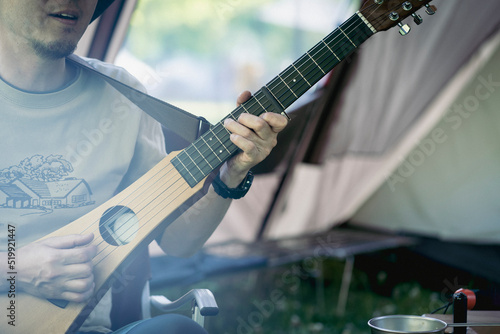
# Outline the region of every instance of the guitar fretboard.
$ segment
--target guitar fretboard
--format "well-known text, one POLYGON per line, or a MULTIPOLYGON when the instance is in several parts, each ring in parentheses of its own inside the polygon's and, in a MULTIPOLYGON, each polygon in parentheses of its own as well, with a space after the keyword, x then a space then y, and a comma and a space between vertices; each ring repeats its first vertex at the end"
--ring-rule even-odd
MULTIPOLYGON (((246 112, 255 115, 259 115, 265 112, 281 113, 300 97, 375 32, 367 23, 360 14, 356 13, 349 19, 313 47, 257 92, 247 101, 231 112, 226 118, 238 119, 239 115, 246 112)), ((225 161, 238 152, 238 148, 230 140, 230 133, 223 125, 223 120, 215 125, 191 145, 178 154, 171 162, 191 187, 192 187, 202 180, 225 161)))

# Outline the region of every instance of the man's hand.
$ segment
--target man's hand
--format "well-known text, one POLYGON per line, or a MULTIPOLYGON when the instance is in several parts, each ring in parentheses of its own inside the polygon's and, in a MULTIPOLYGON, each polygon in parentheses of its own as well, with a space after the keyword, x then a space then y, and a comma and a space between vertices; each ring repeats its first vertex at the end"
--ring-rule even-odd
MULTIPOLYGON (((229 118, 224 121, 224 125, 231 133, 230 139, 242 152, 230 159, 221 169, 221 179, 228 187, 233 188, 238 186, 243 180, 250 169, 266 158, 277 143, 277 134, 286 127, 288 120, 282 115, 271 113, 265 113, 259 116, 243 113, 236 121, 229 118)), ((250 92, 245 91, 238 97, 237 102, 238 105, 248 100, 251 96, 250 92)))
POLYGON ((97 252, 97 247, 88 244, 93 240, 93 233, 84 235, 70 235, 62 237, 55 237, 32 243, 19 249, 18 275, 21 289, 28 293, 39 297, 65 300, 79 302, 89 299, 93 295, 94 285, 93 266, 91 261, 97 252))

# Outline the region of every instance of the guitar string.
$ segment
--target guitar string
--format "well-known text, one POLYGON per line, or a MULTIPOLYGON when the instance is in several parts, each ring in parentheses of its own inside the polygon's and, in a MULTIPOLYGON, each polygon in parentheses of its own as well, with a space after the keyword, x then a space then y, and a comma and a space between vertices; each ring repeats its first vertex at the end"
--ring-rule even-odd
MULTIPOLYGON (((127 231, 118 236, 120 239, 125 233, 129 233, 129 228, 135 228, 137 233, 141 229, 143 229, 146 225, 150 225, 151 221, 158 215, 159 210, 155 210, 159 205, 163 208, 168 206, 187 190, 191 187, 184 182, 178 183, 183 180, 181 176, 174 180, 172 184, 163 190, 152 194, 153 199, 141 208, 138 212, 139 213, 146 217, 152 213, 155 213, 149 219, 139 220, 139 223, 137 227, 129 224, 127 231), (164 194, 167 194, 166 198, 159 200, 164 194), (154 206, 151 204, 157 202, 154 206), (172 190, 175 186, 176 188, 172 190), (145 210, 149 209, 149 211, 145 210)), ((119 248, 110 244, 106 244, 100 252, 94 257, 93 261, 96 261, 95 265, 99 264, 115 251, 119 248), (102 254, 104 254, 100 260, 98 256, 102 254), (107 252, 104 252, 109 249, 112 246, 111 250, 107 252)), ((160 222, 151 227, 156 229, 160 222)), ((129 218, 126 223, 130 222, 129 218)))
MULTIPOLYGON (((139 212, 143 213, 146 218, 151 212, 157 212, 147 220, 143 220, 144 224, 139 223, 139 226, 137 226, 137 231, 143 228, 147 225, 155 218, 159 211, 155 209, 159 206, 164 207, 170 205, 174 201, 187 190, 191 187, 184 182, 181 182, 176 189, 168 193, 166 198, 160 201, 157 200, 168 191, 168 189, 172 187, 179 182, 183 180, 182 177, 178 177, 171 186, 157 194, 155 194, 153 200, 148 203, 142 208, 141 208, 139 212), (150 210, 146 212, 141 212, 146 209, 150 210), (156 201, 156 205, 150 205, 156 201)), ((120 247, 113 246, 110 251, 109 249, 111 245, 108 244, 104 246, 103 250, 92 259, 96 262, 95 265, 99 265, 103 261, 116 250, 120 247), (105 255, 100 259, 98 259, 98 255, 103 254, 105 255), (109 250, 108 252, 104 253, 105 250, 109 250)), ((127 229, 134 228, 134 226, 129 226, 130 227, 127 229)), ((158 225, 154 225, 153 228, 154 228, 158 225)), ((129 222, 130 218, 126 221, 129 222)), ((123 232, 120 236, 123 236, 123 232)))
MULTIPOLYGON (((151 189, 152 186, 156 186, 158 188, 159 181, 163 181, 163 184, 159 187, 165 186, 168 182, 172 181, 172 177, 167 179, 163 176, 174 170, 174 167, 169 163, 158 171, 147 180, 139 189, 146 189, 141 192, 136 190, 132 192, 114 206, 108 209, 121 206, 128 207, 132 203, 136 202, 138 197, 143 197, 141 201, 136 205, 142 204, 148 196, 145 196, 146 191, 151 189), (124 200, 129 200, 129 203, 127 205, 123 205, 124 200), (155 177, 159 179, 158 181, 154 181, 155 177), (152 181, 153 185, 149 185, 152 181)), ((94 228, 91 232, 100 235, 100 233, 96 233, 100 228, 100 222, 104 214, 99 219, 89 222, 88 226, 82 232, 82 233, 86 232, 89 228, 94 227, 94 228)), ((118 212, 114 213, 111 217, 107 217, 103 224, 104 225, 114 221, 117 218, 123 214, 118 209, 118 212)), ((101 238, 95 238, 92 242, 96 247, 100 246, 104 242, 108 243, 102 235, 101 238)), ((100 254, 106 247, 102 248, 96 255, 96 256, 100 254)), ((125 224, 129 222, 128 219, 125 224)))
MULTIPOLYGON (((326 50, 325 47, 321 47, 316 54, 313 55, 316 56, 322 52, 322 51, 326 50)), ((323 41, 329 38, 333 34, 336 32, 334 31, 328 36, 321 41, 323 41)), ((315 49, 321 42, 311 49, 311 50, 315 49)), ((257 104, 255 103, 252 105, 250 105, 250 109, 251 108, 257 104)), ((326 52, 326 55, 327 54, 331 54, 331 52, 326 52)), ((327 60, 331 59, 331 56, 327 58, 327 60)), ((213 134, 216 136, 219 134, 215 133, 213 134)), ((321 66, 320 66, 323 62, 320 64, 318 64, 321 69, 321 66)), ((232 114, 230 115, 234 118, 235 118, 232 114)), ((256 97, 257 102, 258 102, 258 98, 256 97)), ((359 27, 362 24, 358 24, 359 27)), ((325 53, 325 52, 323 52, 323 57, 325 53)), ((220 133, 222 130, 218 132, 220 133)), ((194 161, 192 162, 196 164, 194 161)), ((282 96, 283 94, 279 95, 282 96)), ((344 29, 346 28, 345 26, 344 29)), ((309 68, 311 67, 310 65, 309 68)), ((353 23, 355 23, 354 21, 353 23)), ((303 69, 302 71, 304 71, 303 69)), ((223 142, 222 144, 224 144, 223 142)), ((209 163, 210 165, 210 162, 209 163)))
MULTIPOLYGON (((315 55, 319 54, 321 51, 325 50, 324 46, 323 48, 322 46, 320 49, 315 55)), ((325 37, 322 41, 327 39, 327 38, 331 37, 331 35, 336 31, 332 32, 329 36, 325 37)), ((255 103, 252 105, 250 105, 250 109, 251 108, 256 105, 259 101, 257 99, 257 103, 255 103)), ((311 50, 317 47, 321 42, 316 45, 311 50)), ((181 179, 180 177, 179 179, 174 182, 174 184, 181 179)), ((168 166, 172 167, 171 163, 169 163, 168 166)), ((331 54, 331 52, 326 52, 326 54, 331 54)), ((362 24, 358 24, 359 27, 362 24)), ((218 132, 220 133, 222 131, 224 131, 222 130, 220 131, 218 132)), ((127 233, 126 231, 123 233, 127 233)), ((280 95, 281 96, 284 94, 280 95)), ((222 126, 222 121, 221 124, 222 126)), ((311 67, 310 65, 309 67, 311 67)), ((217 135, 216 133, 215 135, 217 135)), ((324 57, 324 54, 323 55, 324 57)), ((328 61, 328 58, 327 59, 328 61)), ((232 114, 231 115, 232 117, 232 114)))
MULTIPOLYGON (((86 228, 81 231, 81 233, 85 233, 88 229, 95 226, 95 223, 98 221, 92 221, 94 222, 90 222, 86 228)), ((146 183, 150 181, 156 177, 165 167, 163 167, 163 168, 159 170, 149 178, 150 179, 145 182, 146 183)), ((132 202, 138 197, 142 195, 143 194, 137 194, 137 196, 130 202, 132 202)), ((124 198, 125 199, 129 199, 127 198, 133 194, 133 193, 132 193, 124 198)), ((115 206, 120 206, 121 202, 118 202, 115 206)), ((97 227, 95 230, 89 231, 89 233, 97 231, 97 227)), ((158 165, 160 163, 159 161, 158 165)), ((115 217, 116 219, 116 216, 115 217)))
MULTIPOLYGON (((144 205, 143 204, 154 192, 166 186, 165 191, 168 191, 179 180, 174 180, 174 175, 167 179, 165 175, 176 169, 169 163, 168 165, 164 167, 140 187, 146 189, 143 191, 133 191, 127 196, 130 201, 129 205, 122 205, 127 208, 130 204, 135 202, 135 207, 140 207, 145 208, 149 202, 144 205), (152 186, 147 184, 153 182, 152 186), (159 180, 154 181, 155 177, 159 180), (156 188, 151 191, 153 186, 156 188), (135 198, 131 198, 134 194, 135 198), (140 197, 140 201, 136 200, 140 197), (145 192, 151 192, 148 194, 145 192)), ((103 224, 104 225, 113 222, 123 214, 119 209, 117 213, 113 213, 111 217, 107 217, 103 224)), ((105 238, 102 238, 95 246, 100 246, 103 242, 107 242, 105 238)), ((135 215, 142 213, 142 208, 138 210, 132 210, 135 215)), ((119 240, 124 234, 129 232, 127 228, 121 235, 117 235, 119 240)), ((123 223, 127 225, 132 217, 123 223)), ((103 249, 97 253, 96 256, 105 250, 103 249)), ((119 202, 115 207, 122 206, 119 202)), ((92 224, 92 226, 96 226, 97 221, 92 224)), ((95 233, 100 226, 94 229, 95 233)))

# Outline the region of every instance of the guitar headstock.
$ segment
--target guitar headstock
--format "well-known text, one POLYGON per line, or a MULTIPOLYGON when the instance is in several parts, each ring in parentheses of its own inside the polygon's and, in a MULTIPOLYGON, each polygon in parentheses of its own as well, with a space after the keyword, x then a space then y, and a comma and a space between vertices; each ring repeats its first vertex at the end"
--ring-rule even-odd
POLYGON ((435 6, 430 6, 429 3, 433 0, 409 0, 405 1, 397 0, 367 0, 359 11, 377 31, 387 30, 397 25, 401 26, 400 32, 403 36, 408 33, 410 29, 407 25, 402 25, 401 21, 410 16, 413 16, 415 23, 419 25, 423 21, 420 15, 416 13, 420 8, 425 7, 427 14, 432 15, 434 14, 436 10, 435 6))

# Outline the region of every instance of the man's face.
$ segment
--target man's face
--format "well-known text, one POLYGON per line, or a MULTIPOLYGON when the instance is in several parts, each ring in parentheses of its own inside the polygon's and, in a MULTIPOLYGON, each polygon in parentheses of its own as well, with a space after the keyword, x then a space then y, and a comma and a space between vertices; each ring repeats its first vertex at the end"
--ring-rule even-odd
MULTIPOLYGON (((56 59, 64 57, 73 52, 79 40, 88 26, 93 14, 98 0, 0 0, 0 39, 8 39, 8 45, 19 50, 26 50, 25 46, 39 56, 46 59, 56 59)), ((6 45, 4 40, 2 45, 6 45)))

